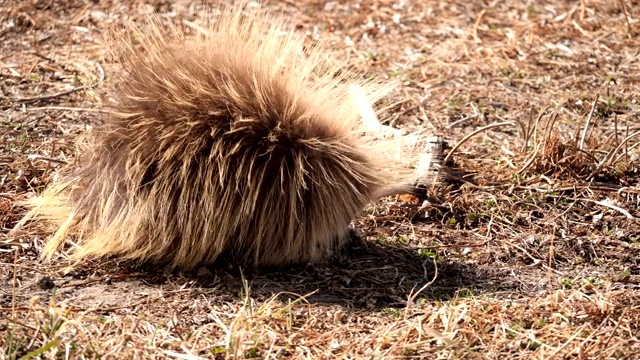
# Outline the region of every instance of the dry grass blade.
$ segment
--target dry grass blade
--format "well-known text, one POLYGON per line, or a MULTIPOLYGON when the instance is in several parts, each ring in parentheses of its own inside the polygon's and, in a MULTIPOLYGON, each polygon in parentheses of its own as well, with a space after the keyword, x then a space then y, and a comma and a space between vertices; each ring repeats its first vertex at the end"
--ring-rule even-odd
POLYGON ((587 117, 580 141, 579 148, 581 151, 584 147, 585 139, 587 135, 588 130, 599 99, 599 94, 596 94, 595 98, 592 103, 591 106, 589 113, 587 117))
POLYGON ((99 74, 98 80, 92 84, 75 87, 71 89, 48 95, 41 95, 30 97, 24 97, 12 99, 12 101, 18 104, 27 104, 37 102, 43 102, 61 97, 75 93, 81 91, 87 90, 94 89, 102 85, 104 81, 105 77, 105 73, 103 69, 97 61, 95 64, 99 74))
POLYGON ((512 126, 515 124, 512 122, 501 122, 499 123, 491 124, 478 129, 474 131, 467 135, 454 145, 445 157, 443 161, 445 163, 450 159, 452 155, 457 149, 474 136, 478 134, 493 128, 504 126, 508 126, 508 125, 512 126))
MULTIPOLYGON (((589 176, 590 179, 594 175, 599 171, 612 159, 615 154, 619 152, 622 147, 626 145, 629 140, 639 135, 640 135, 640 130, 627 136, 613 149, 607 153, 607 154, 600 162, 594 170, 589 176)), ((637 146, 637 143, 632 146, 634 147, 637 146)), ((628 147, 624 148, 628 151, 628 147)))

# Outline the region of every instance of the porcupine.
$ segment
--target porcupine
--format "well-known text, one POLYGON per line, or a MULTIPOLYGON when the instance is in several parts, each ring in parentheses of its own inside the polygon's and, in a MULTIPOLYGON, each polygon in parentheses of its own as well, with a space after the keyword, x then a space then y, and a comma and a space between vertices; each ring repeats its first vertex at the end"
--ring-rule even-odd
POLYGON ((365 92, 372 103, 381 99, 389 90, 387 86, 343 68, 328 59, 323 44, 309 45, 283 16, 261 10, 231 7, 204 21, 202 26, 171 26, 167 35, 158 17, 150 16, 143 26, 132 27, 129 32, 111 31, 107 43, 112 56, 122 68, 105 123, 96 128, 77 164, 63 169, 61 179, 25 203, 30 209, 22 221, 41 220, 57 229, 44 246, 43 257, 49 260, 73 234, 76 246, 71 252, 73 258, 116 256, 128 260, 157 263, 186 270, 211 263, 225 253, 240 265, 252 267, 321 262, 329 258, 346 242, 350 222, 370 203, 382 197, 410 191, 415 174, 412 166, 421 154, 414 151, 397 152, 399 144, 407 142, 400 136, 373 136, 360 117, 360 108, 349 91, 351 84, 365 92))

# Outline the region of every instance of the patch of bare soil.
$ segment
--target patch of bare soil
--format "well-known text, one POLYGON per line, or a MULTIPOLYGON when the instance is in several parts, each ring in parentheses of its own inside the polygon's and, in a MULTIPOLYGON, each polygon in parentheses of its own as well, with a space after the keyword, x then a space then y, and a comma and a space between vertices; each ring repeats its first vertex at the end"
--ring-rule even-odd
POLYGON ((241 270, 223 262, 187 275, 112 261, 70 267, 63 254, 53 263, 42 263, 38 257, 47 232, 32 232, 13 237, 8 233, 25 212, 16 202, 40 191, 51 181, 62 164, 74 162, 74 141, 102 119, 100 90, 110 85, 116 67, 105 61, 99 37, 106 27, 156 10, 174 21, 193 18, 203 8, 201 2, 179 1, 63 1, 20 0, 0 2, 0 358, 312 358, 344 358, 631 359, 640 357, 640 183, 639 61, 640 5, 636 0, 544 1, 331 1, 264 1, 262 5, 286 12, 309 37, 329 39, 332 57, 369 74, 403 82, 379 108, 385 123, 404 129, 423 128, 450 140, 452 165, 461 175, 433 189, 434 199, 426 204, 407 196, 382 200, 354 220, 353 242, 333 261, 324 266, 256 271, 241 270))

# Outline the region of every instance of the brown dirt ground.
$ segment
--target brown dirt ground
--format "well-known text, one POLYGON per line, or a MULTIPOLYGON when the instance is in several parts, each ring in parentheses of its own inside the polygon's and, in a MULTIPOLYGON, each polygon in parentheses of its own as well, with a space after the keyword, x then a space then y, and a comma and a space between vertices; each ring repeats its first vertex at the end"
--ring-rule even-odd
POLYGON ((32 233, 13 238, 8 233, 24 212, 15 202, 43 189, 61 163, 73 161, 73 139, 100 120, 98 88, 109 85, 113 65, 104 62, 98 37, 106 25, 140 17, 152 8, 173 18, 193 18, 202 4, 188 1, 152 1, 153 6, 131 0, 92 1, 0 0, 0 335, 0 358, 38 357, 49 358, 434 358, 551 359, 640 358, 640 199, 639 168, 640 2, 633 0, 531 1, 434 1, 430 0, 268 1, 264 5, 286 11, 307 34, 330 40, 333 57, 369 74, 403 80, 403 85, 393 93, 380 115, 396 128, 422 127, 445 136, 454 146, 467 135, 492 123, 513 123, 482 130, 464 142, 453 153, 454 166, 465 171, 465 181, 439 186, 437 199, 423 207, 410 197, 384 199, 353 221, 359 235, 340 257, 326 266, 244 273, 234 267, 214 267, 196 274, 166 273, 157 269, 131 269, 116 263, 88 263, 70 270, 64 260, 44 264, 37 259, 46 234, 32 233))

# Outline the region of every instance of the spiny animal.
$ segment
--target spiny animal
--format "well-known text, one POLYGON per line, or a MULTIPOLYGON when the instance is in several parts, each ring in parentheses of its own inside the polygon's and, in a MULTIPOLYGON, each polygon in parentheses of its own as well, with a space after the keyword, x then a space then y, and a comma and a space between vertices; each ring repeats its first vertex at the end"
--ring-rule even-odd
POLYGON ((53 234, 43 248, 43 258, 50 259, 68 239, 73 239, 72 259, 110 257, 161 264, 169 268, 187 270, 213 262, 222 255, 229 255, 241 266, 261 267, 325 261, 346 242, 350 221, 367 205, 381 197, 410 191, 419 154, 406 136, 374 134, 361 117, 361 107, 349 91, 355 86, 373 103, 387 94, 388 86, 346 70, 328 59, 323 44, 306 44, 304 35, 296 31, 284 16, 262 10, 234 6, 202 16, 201 26, 166 26, 158 16, 151 16, 140 26, 111 30, 106 40, 110 55, 123 69, 110 94, 109 114, 84 145, 76 164, 62 168, 60 177, 41 194, 25 201, 30 210, 18 226, 38 220, 52 227, 53 234))

